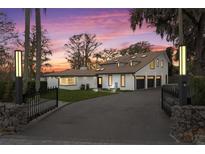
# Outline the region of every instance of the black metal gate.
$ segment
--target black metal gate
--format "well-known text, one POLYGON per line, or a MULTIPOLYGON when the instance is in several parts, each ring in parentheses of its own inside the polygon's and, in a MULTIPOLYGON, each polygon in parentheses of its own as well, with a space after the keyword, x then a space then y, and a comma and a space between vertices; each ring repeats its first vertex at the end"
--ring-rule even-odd
MULTIPOLYGON (((168 85, 163 85, 161 91, 161 107, 170 117, 172 112, 172 107, 175 105, 183 105, 180 102, 179 89, 180 91, 178 84, 166 84, 168 85)), ((188 86, 187 104, 190 105, 191 103, 191 99, 190 90, 188 86)))
POLYGON ((37 92, 32 94, 28 94, 24 96, 24 102, 26 106, 27 104, 28 114, 28 122, 34 119, 35 119, 41 115, 45 113, 58 107, 58 88, 51 88, 53 89, 48 89, 41 92, 37 92))
POLYGON ((168 85, 163 85, 161 91, 161 107, 170 117, 172 112, 172 107, 175 105, 179 105, 179 90, 178 85, 174 84, 170 84, 168 85))

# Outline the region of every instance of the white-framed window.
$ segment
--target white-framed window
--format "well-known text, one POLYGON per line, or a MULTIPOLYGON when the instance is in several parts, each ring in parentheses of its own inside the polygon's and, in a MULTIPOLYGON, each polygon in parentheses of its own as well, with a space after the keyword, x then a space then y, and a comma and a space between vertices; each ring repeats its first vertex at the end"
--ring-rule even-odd
POLYGON ((125 74, 121 74, 121 87, 125 87, 125 74))
POLYGON ((74 77, 62 77, 64 78, 60 78, 60 85, 68 85, 68 86, 72 85, 76 85, 76 78, 74 77))
POLYGON ((112 86, 112 75, 108 75, 108 86, 112 86))
POLYGON ((161 64, 160 65, 162 69, 164 66, 164 60, 161 60, 161 64))
POLYGON ((150 68, 151 69, 155 69, 155 61, 154 60, 149 64, 150 68))
POLYGON ((159 59, 157 57, 156 62, 156 67, 159 67, 159 59))

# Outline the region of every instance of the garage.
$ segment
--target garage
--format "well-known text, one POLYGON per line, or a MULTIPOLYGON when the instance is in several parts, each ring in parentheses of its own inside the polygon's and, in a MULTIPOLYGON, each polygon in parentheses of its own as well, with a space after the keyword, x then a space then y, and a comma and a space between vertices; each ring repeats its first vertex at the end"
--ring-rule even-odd
POLYGON ((155 77, 153 76, 148 76, 147 78, 148 88, 153 88, 155 83, 155 77))
POLYGON ((145 89, 145 76, 136 76, 136 89, 145 89))
POLYGON ((157 76, 156 79, 156 86, 159 87, 161 86, 161 76, 157 76))

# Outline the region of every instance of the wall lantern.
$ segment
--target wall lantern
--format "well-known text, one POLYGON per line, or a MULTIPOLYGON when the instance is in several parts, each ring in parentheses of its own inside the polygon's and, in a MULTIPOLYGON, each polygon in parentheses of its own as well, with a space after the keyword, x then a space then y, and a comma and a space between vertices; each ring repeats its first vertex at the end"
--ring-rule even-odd
POLYGON ((22 51, 20 50, 15 50, 15 74, 16 80, 15 78, 16 94, 16 102, 17 104, 21 104, 23 101, 23 97, 22 93, 23 89, 22 83, 23 85, 22 78, 22 51))
POLYGON ((180 75, 186 75, 186 46, 180 46, 180 52, 179 50, 180 54, 179 56, 180 56, 179 62, 180 66, 180 75))

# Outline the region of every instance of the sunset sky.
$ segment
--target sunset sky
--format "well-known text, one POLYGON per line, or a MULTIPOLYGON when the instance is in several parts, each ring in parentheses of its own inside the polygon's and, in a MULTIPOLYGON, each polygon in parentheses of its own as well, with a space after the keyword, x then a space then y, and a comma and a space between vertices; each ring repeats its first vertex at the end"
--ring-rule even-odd
MULTIPOLYGON (((48 32, 48 36, 51 40, 53 55, 50 62, 53 66, 51 70, 59 71, 61 70, 68 69, 69 65, 65 58, 66 54, 65 50, 64 45, 71 36, 75 34, 83 33, 87 33, 96 34, 99 41, 103 43, 99 50, 106 48, 116 48, 120 49, 128 46, 139 41, 147 41, 154 45, 157 51, 158 50, 171 45, 172 44, 165 41, 167 40, 162 40, 159 36, 155 34, 155 28, 149 28, 145 25, 140 29, 138 29, 134 32, 131 30, 129 20, 129 13, 128 9, 47 9, 46 14, 42 13, 42 25, 48 32)), ((23 9, 0 9, 0 12, 5 12, 12 21, 16 23, 16 29, 22 39, 23 39, 24 25, 24 14, 23 9)), ((31 24, 34 25, 34 10, 32 14, 31 24)))

